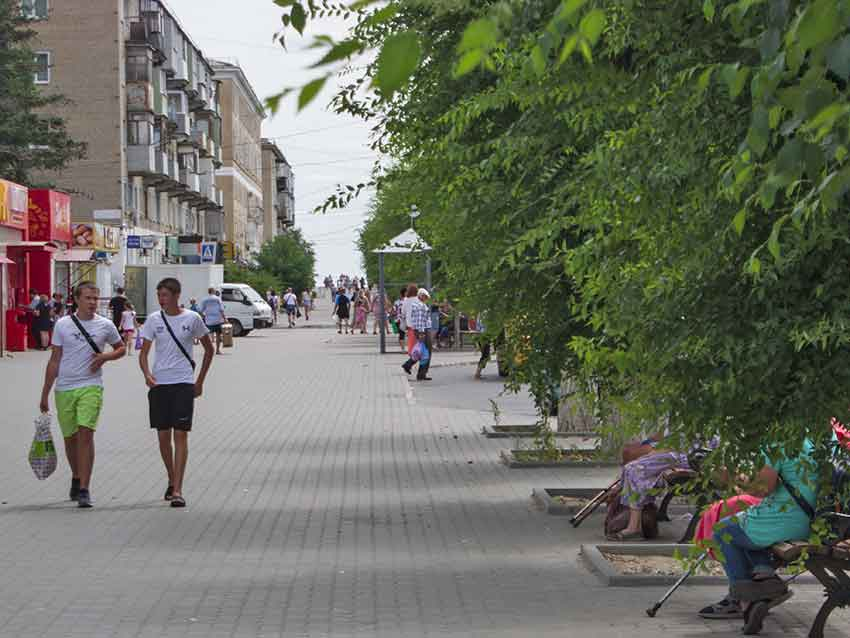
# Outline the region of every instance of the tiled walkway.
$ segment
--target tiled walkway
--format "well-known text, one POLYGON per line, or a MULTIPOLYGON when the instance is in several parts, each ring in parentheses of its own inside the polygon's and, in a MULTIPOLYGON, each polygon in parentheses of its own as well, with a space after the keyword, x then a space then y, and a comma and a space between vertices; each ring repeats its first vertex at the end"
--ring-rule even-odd
MULTIPOLYGON (((0 637, 65 637, 481 636, 577 636, 609 637, 738 635, 738 624, 699 622, 692 610, 722 594, 718 588, 687 588, 677 595, 654 621, 642 612, 659 590, 603 588, 578 557, 578 544, 600 536, 596 521, 574 532, 564 519, 549 517, 532 506, 528 496, 534 486, 602 486, 611 471, 510 470, 496 461, 504 441, 489 441, 477 432, 492 421, 488 401, 500 392, 498 382, 472 383, 470 366, 437 367, 431 387, 411 386, 399 369, 400 355, 378 357, 371 337, 344 337, 331 330, 276 329, 252 334, 215 362, 192 434, 185 511, 169 509, 160 498, 166 485, 154 437, 147 427, 145 392, 135 357, 107 366, 106 406, 97 440, 93 511, 79 511, 66 501, 68 474, 63 458, 54 477, 37 483, 25 461, 46 357, 33 352, 0 362, 4 443, 0 448, 0 637)), ((804 636, 821 594, 808 586, 770 618, 764 635, 804 636)), ((533 421, 532 410, 523 398, 499 398, 505 419, 533 421)), ((847 615, 834 614, 832 636, 847 636, 847 615)), ((459 363, 469 355, 446 355, 441 362, 459 363)))

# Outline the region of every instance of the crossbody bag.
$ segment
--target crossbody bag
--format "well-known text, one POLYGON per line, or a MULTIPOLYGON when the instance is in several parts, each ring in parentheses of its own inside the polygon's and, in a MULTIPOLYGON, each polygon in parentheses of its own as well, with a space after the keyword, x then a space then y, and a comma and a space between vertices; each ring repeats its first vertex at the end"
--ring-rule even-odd
POLYGON ((81 323, 78 319, 75 314, 71 313, 71 318, 77 328, 86 340, 95 353, 96 354, 101 354, 101 351, 96 344, 91 336, 84 328, 81 323))
POLYGON ((789 484, 784 478, 780 472, 777 472, 779 480, 800 508, 805 512, 809 519, 813 521, 816 517, 816 513, 813 507, 800 494, 795 487, 789 484))
POLYGON ((196 367, 196 363, 189 354, 178 339, 167 321, 165 317, 165 313, 164 310, 161 314, 162 320, 166 328, 177 346, 181 352, 189 362, 192 369, 194 371, 196 367))

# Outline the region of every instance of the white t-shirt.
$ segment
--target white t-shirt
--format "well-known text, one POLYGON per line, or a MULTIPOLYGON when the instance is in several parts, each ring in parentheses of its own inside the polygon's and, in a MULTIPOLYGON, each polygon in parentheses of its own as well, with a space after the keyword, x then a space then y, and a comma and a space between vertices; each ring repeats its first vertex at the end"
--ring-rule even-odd
MULTIPOLYGON (((194 384, 194 372, 188 360, 180 350, 166 327, 162 317, 163 311, 158 311, 149 315, 142 328, 141 334, 142 338, 153 343, 155 350, 155 358, 152 373, 158 385, 166 385, 187 383, 194 384)), ((187 353, 192 357, 193 339, 210 334, 199 314, 192 311, 183 309, 180 315, 175 316, 167 315, 166 321, 187 353)))
POLYGON ((131 310, 125 310, 122 314, 121 322, 120 327, 122 331, 131 331, 135 330, 135 325, 136 313, 131 310))
POLYGON ((293 293, 288 293, 283 297, 284 305, 289 306, 294 306, 298 303, 296 295, 293 293))
POLYGON ((223 303, 219 297, 213 294, 205 298, 201 301, 200 308, 201 313, 203 313, 206 324, 212 326, 223 324, 225 320, 224 308, 223 303))
MULTIPOLYGON (((52 345, 62 347, 62 356, 55 388, 58 392, 89 386, 102 386, 102 368, 92 373, 90 367, 95 354, 89 343, 78 329, 69 315, 57 320, 53 331, 52 345)), ((107 345, 123 345, 122 340, 113 322, 96 314, 92 320, 80 320, 80 323, 103 353, 107 345)))
POLYGON ((412 325, 411 309, 415 301, 418 301, 417 297, 405 297, 402 306, 402 314, 404 322, 405 327, 411 327, 412 325))

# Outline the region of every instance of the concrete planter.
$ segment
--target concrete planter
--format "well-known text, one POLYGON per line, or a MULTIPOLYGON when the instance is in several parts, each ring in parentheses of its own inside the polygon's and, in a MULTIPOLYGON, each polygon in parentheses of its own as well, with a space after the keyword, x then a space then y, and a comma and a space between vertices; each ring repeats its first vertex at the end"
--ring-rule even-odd
MULTIPOLYGON (((591 569, 605 585, 613 587, 660 587, 673 585, 680 576, 632 574, 622 574, 606 559, 602 552, 613 554, 633 556, 655 556, 672 557, 676 551, 685 556, 692 549, 691 545, 660 544, 648 542, 640 544, 616 544, 582 545, 580 553, 591 569)), ((727 584, 726 577, 697 574, 690 577, 685 581, 684 586, 722 586, 727 584)))
POLYGON ((619 467, 619 462, 590 458, 586 460, 572 458, 568 455, 575 454, 576 450, 566 449, 559 450, 566 458, 555 460, 548 460, 537 458, 534 450, 523 450, 514 449, 510 450, 501 450, 500 455, 501 461, 511 468, 588 468, 619 467))
MULTIPOLYGON (((588 501, 602 491, 602 487, 597 489, 579 488, 535 488, 532 492, 532 497, 548 514, 556 516, 571 516, 578 512, 585 504, 566 504, 561 501, 560 497, 566 497, 588 501)), ((690 509, 685 501, 678 502, 675 498, 668 509, 668 514, 676 516, 689 513, 690 509)), ((603 503, 597 508, 596 513, 605 513, 608 507, 603 503)))
MULTIPOLYGON (((482 432, 487 438, 534 438, 537 434, 537 425, 496 425, 498 426, 483 427, 482 432)), ((564 439, 568 438, 580 440, 587 439, 595 446, 597 439, 593 433, 589 432, 553 432, 555 437, 564 439)))

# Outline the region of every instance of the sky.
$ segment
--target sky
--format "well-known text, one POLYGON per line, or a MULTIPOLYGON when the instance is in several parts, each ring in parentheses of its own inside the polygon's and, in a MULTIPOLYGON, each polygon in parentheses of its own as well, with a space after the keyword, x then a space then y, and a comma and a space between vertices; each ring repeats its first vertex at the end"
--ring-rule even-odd
MULTIPOLYGON (((362 121, 335 114, 325 107, 343 78, 328 84, 312 104, 299 113, 293 96, 288 97, 274 117, 269 116, 263 124, 263 136, 274 139, 292 166, 295 174, 295 193, 296 225, 314 245, 317 257, 316 274, 320 280, 327 274, 361 274, 361 257, 355 246, 358 228, 362 227, 371 194, 367 191, 342 211, 316 215, 310 212, 333 193, 337 184, 355 184, 367 181, 377 155, 368 147, 370 126, 362 121)), ((287 51, 271 40, 281 25, 282 9, 269 0, 165 0, 167 4, 205 56, 239 64, 261 101, 287 87, 300 87, 316 77, 316 71, 307 68, 319 58, 317 50, 306 50, 316 34, 328 34, 338 38, 345 33, 345 24, 341 18, 326 18, 309 25, 303 38, 291 29, 287 32, 287 51)))

